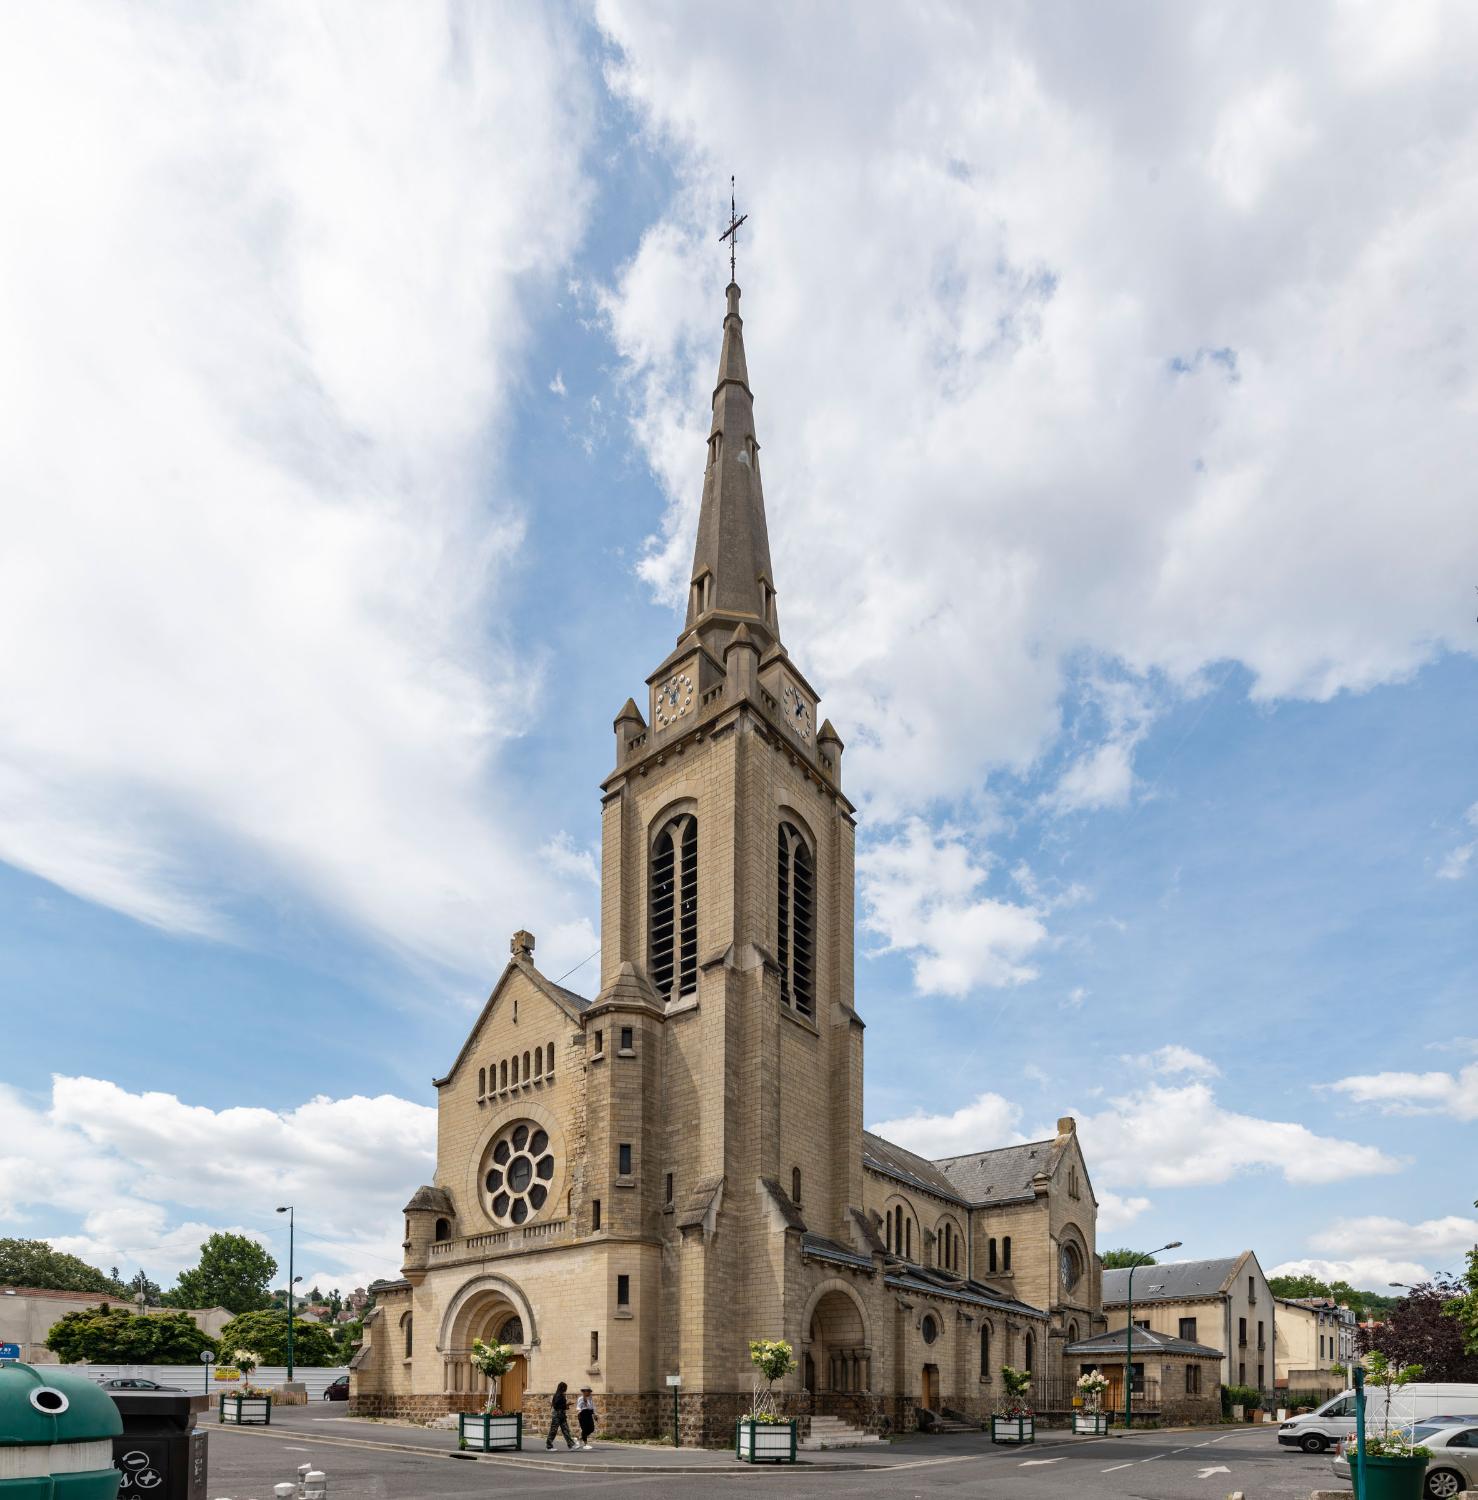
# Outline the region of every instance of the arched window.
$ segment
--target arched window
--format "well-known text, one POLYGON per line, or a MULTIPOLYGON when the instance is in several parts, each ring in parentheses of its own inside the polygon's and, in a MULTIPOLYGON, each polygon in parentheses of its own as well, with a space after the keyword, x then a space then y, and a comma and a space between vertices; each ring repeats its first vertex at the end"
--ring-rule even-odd
POLYGON ((697 822, 691 814, 682 814, 672 819, 659 833, 651 853, 649 972, 655 988, 668 1002, 697 992, 697 822))
POLYGON ((1067 1329, 1067 1340, 1068 1344, 1076 1343, 1078 1337, 1078 1329, 1075 1322, 1069 1322, 1067 1329))
POLYGON ((904 1252, 905 1258, 911 1260, 913 1256, 912 1237, 912 1216, 905 1216, 905 1229, 904 1252))
POLYGON ((404 1346, 404 1359, 411 1359, 413 1351, 413 1315, 409 1313, 402 1316, 401 1324, 403 1332, 404 1346))
POLYGON ((980 1361, 979 1372, 981 1378, 988 1378, 990 1374, 990 1326, 982 1322, 979 1338, 979 1357, 980 1361))
POLYGON ((988 1240, 988 1267, 989 1273, 995 1274, 998 1269, 998 1253, 997 1240, 993 1237, 988 1240))
POLYGON ((895 1240, 895 1217, 894 1210, 890 1208, 886 1211, 885 1220, 885 1246, 889 1253, 894 1253, 896 1249, 895 1240))
POLYGON ((1025 1336, 1024 1349, 1025 1370, 1031 1373, 1034 1369, 1034 1336, 1032 1332, 1028 1331, 1025 1336))
POLYGON ((519 1060, 516 1053, 511 1060, 511 1080, 512 1086, 517 1087, 519 1080, 519 1060))
POLYGON ((1011 1236, 1004 1236, 1002 1242, 1002 1270, 1008 1273, 1011 1269, 1011 1236))
POLYGON ((792 1167, 792 1189, 791 1196, 794 1203, 799 1206, 801 1202, 801 1173, 799 1167, 792 1167))
POLYGON ((451 1237, 451 1228, 449 1220, 443 1217, 438 1217, 435 1222, 434 1229, 434 1238, 437 1242, 448 1241, 451 1237))
POLYGON ((534 1076, 536 1080, 542 1080, 544 1072, 544 1050, 542 1046, 533 1049, 534 1068, 534 1076))
POLYGON ((515 1315, 508 1318, 498 1333, 498 1342, 504 1345, 520 1346, 525 1342, 522 1322, 520 1317, 515 1315))
POLYGON ((500 1062, 500 1088, 505 1090, 509 1087, 508 1074, 508 1061, 505 1059, 500 1062))
POLYGON ((478 1095, 480 1099, 486 1096, 486 1081, 487 1069, 484 1067, 479 1069, 479 1084, 478 1095))
POLYGON ((523 1075, 526 1083, 532 1078, 531 1068, 531 1060, 530 1053, 526 1051, 523 1055, 523 1075))
POLYGON ((793 1006, 797 1012, 809 1016, 814 1013, 814 872, 811 852, 800 832, 788 822, 779 828, 778 895, 778 958, 782 1001, 793 1006))
POLYGON ((1062 1292, 1071 1292, 1082 1276, 1083 1262, 1076 1246, 1071 1241, 1064 1241, 1060 1247, 1059 1254, 1059 1276, 1062 1292))
POLYGON ((552 1078, 555 1066, 555 1046, 552 1041, 547 1044, 546 1053, 546 1064, 545 1068, 546 1076, 552 1078))

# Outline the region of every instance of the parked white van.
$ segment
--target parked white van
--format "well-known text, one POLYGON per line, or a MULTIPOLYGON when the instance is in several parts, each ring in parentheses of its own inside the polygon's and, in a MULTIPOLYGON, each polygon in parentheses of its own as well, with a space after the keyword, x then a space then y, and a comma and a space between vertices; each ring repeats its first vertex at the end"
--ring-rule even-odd
MULTIPOLYGON (((1391 1391, 1391 1427, 1438 1416, 1466 1416, 1478 1421, 1478 1383, 1413 1383, 1391 1391)), ((1280 1444, 1298 1447, 1311 1454, 1327 1450, 1354 1432, 1356 1407, 1354 1390, 1350 1389, 1310 1413, 1282 1422, 1277 1433, 1280 1444)), ((1386 1426, 1385 1388, 1369 1383, 1365 1388, 1367 1433, 1386 1426)))

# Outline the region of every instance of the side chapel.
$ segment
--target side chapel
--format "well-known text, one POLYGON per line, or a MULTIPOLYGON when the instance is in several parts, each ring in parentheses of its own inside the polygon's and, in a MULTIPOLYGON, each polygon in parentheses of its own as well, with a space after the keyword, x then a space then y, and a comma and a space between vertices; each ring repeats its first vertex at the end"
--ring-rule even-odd
POLYGON ((795 1346, 799 1366, 783 1384, 783 1410, 901 1430, 948 1411, 982 1417, 1002 1395, 1000 1366, 1027 1368, 1058 1391, 1071 1375, 1065 1345, 1104 1331, 1094 1197, 1072 1118, 1059 1120, 1056 1138, 932 1162, 863 1130, 863 1023, 854 1008, 854 809, 842 787, 843 742, 781 638, 737 285, 729 285, 686 621, 674 651, 648 676, 645 711, 629 698, 615 718, 615 766, 603 784, 600 992, 592 1001, 554 983, 536 968, 534 936, 515 932, 508 963, 452 1066, 439 1080, 436 1177, 406 1204, 403 1278, 381 1284, 351 1376, 353 1410, 416 1417, 482 1407, 487 1388, 468 1360, 474 1337, 514 1345, 520 1357, 501 1383, 501 1405, 544 1421, 556 1382, 593 1386, 605 1432, 654 1435, 672 1420, 667 1376, 679 1375, 684 1442, 726 1443, 752 1396, 749 1339, 783 1337, 795 1346))

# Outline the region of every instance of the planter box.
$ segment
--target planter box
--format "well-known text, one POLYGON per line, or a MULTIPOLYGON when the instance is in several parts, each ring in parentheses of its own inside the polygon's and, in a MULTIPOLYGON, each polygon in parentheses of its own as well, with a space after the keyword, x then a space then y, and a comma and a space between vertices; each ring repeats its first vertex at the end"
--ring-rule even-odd
MULTIPOLYGON (((1367 1500, 1420 1500, 1425 1492, 1425 1478, 1428 1460, 1418 1458, 1366 1456, 1365 1463, 1365 1481, 1363 1493, 1367 1500)), ((1354 1456, 1353 1452, 1349 1456, 1353 1470, 1354 1456)))
POLYGON ((494 1415, 483 1413, 461 1413, 458 1418, 459 1450, 489 1451, 522 1449, 522 1415, 517 1413, 510 1415, 494 1415))
POLYGON ((1108 1415, 1103 1412, 1080 1412, 1073 1415, 1073 1433, 1079 1435, 1103 1436, 1108 1432, 1108 1415))
POLYGON ((1013 1444, 1034 1443, 1034 1416, 1007 1417, 993 1416, 991 1420, 991 1442, 996 1443, 1009 1443, 1013 1444))
POLYGON ((748 1419, 739 1419, 736 1425, 736 1457, 741 1461, 753 1463, 765 1462, 792 1463, 797 1462, 797 1424, 794 1420, 775 1422, 759 1422, 748 1419))
POLYGON ((272 1396, 245 1396, 222 1393, 219 1399, 219 1421, 224 1424, 245 1425, 270 1425, 272 1396))

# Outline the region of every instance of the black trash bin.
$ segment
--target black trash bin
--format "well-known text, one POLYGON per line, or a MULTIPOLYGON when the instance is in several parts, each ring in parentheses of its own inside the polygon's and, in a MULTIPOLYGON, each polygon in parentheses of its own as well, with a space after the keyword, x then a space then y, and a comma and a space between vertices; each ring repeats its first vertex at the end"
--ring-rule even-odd
POLYGON ((124 1433, 114 1439, 114 1466, 123 1471, 118 1500, 207 1500, 207 1432, 196 1427, 196 1414, 209 1409, 209 1395, 159 1391, 121 1390, 110 1392, 122 1418, 124 1433))

